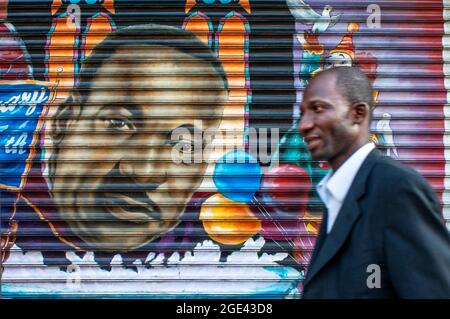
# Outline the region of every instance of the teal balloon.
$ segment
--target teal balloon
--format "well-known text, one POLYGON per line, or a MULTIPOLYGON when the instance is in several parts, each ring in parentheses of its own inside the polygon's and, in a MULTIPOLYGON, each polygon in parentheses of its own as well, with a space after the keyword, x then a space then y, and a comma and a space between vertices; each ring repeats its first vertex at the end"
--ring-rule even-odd
POLYGON ((299 166, 308 172, 308 174, 312 175, 311 159, 310 154, 307 149, 306 143, 303 139, 302 134, 298 130, 299 120, 297 120, 291 128, 286 133, 280 140, 278 152, 279 160, 281 164, 293 164, 299 166))
POLYGON ((217 189, 221 194, 230 199, 237 202, 250 202, 255 194, 259 189, 262 175, 261 167, 255 158, 246 152, 241 150, 235 150, 227 153, 220 158, 216 163, 213 176, 213 180, 217 189))
POLYGON ((285 135, 281 138, 277 155, 281 164, 294 164, 304 169, 310 175, 312 184, 318 183, 328 172, 328 169, 324 169, 320 167, 319 162, 312 160, 309 152, 307 149, 307 145, 298 129, 299 123, 300 120, 297 120, 285 135))

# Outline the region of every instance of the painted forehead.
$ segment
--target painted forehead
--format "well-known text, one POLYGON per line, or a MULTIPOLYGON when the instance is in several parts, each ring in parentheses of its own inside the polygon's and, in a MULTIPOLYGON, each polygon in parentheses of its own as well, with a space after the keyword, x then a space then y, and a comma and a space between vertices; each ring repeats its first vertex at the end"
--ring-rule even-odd
POLYGON ((179 79, 178 84, 189 85, 186 80, 182 83, 183 78, 190 78, 190 81, 203 78, 208 80, 208 83, 204 82, 195 81, 191 84, 201 83, 203 88, 212 89, 225 89, 225 84, 219 71, 215 69, 211 63, 202 59, 169 47, 152 45, 138 45, 131 47, 117 49, 109 58, 105 59, 96 71, 93 80, 104 75, 107 76, 118 76, 139 77, 152 76, 154 80, 160 77, 172 77, 173 82, 179 79))
POLYGON ((121 48, 109 58, 104 61, 90 80, 90 93, 87 99, 88 103, 94 105, 103 105, 107 103, 112 105, 129 104, 135 107, 152 105, 150 109, 145 106, 145 113, 160 114, 176 109, 180 113, 193 112, 220 113, 227 96, 222 79, 210 63, 173 49, 165 47, 141 46, 137 48, 129 49, 121 48))

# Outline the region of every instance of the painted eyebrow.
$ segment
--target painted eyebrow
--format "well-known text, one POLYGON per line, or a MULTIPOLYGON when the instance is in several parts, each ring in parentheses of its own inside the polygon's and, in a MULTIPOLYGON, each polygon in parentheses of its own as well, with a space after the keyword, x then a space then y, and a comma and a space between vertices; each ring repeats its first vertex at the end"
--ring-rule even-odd
POLYGON ((130 104, 117 102, 121 104, 119 104, 116 106, 112 107, 109 105, 102 105, 97 114, 106 108, 115 109, 120 108, 124 108, 129 112, 131 113, 133 117, 143 117, 143 114, 142 107, 140 106, 135 107, 137 106, 130 104))
POLYGON ((143 118, 144 114, 143 115, 142 107, 140 106, 124 103, 124 104, 120 106, 123 107, 129 111, 132 115, 134 117, 143 118))
MULTIPOLYGON (((125 109, 133 115, 131 115, 132 119, 131 120, 139 119, 140 118, 142 119, 144 115, 141 106, 138 106, 126 103, 122 103, 119 101, 117 106, 112 108, 113 109, 116 108, 123 108, 125 109)), ((136 127, 138 128, 142 128, 144 124, 143 125, 143 120, 135 122, 136 127)), ((103 105, 96 114, 96 117, 103 109, 107 108, 111 108, 109 105, 103 105)))
MULTIPOLYGON (((168 131, 167 132, 165 135, 165 139, 166 141, 170 141, 171 140, 171 136, 175 130, 182 128, 188 130, 191 135, 194 135, 196 130, 200 130, 197 127, 192 124, 184 124, 177 127, 172 130, 168 131)), ((201 130, 202 138, 204 132, 202 131, 201 130)))

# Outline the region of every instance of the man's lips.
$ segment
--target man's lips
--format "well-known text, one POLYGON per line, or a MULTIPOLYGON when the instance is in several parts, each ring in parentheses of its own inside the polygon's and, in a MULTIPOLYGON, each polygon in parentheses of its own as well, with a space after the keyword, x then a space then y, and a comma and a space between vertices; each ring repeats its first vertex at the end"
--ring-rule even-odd
POLYGON ((304 139, 307 144, 307 149, 310 150, 314 149, 314 148, 318 147, 322 140, 321 139, 319 136, 317 136, 313 135, 315 136, 310 136, 304 137, 304 139))
POLYGON ((161 219, 161 212, 159 208, 148 196, 144 195, 143 200, 138 199, 136 195, 132 194, 131 196, 121 193, 101 193, 102 200, 105 205, 104 208, 116 218, 136 223, 144 223, 150 220, 157 220, 161 219))

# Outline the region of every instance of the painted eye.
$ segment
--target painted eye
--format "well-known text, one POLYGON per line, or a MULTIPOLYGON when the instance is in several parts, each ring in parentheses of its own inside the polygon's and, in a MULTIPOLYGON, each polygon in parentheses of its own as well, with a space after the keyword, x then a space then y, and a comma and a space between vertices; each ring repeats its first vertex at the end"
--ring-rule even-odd
POLYGON ((134 129, 134 127, 132 123, 127 119, 123 118, 113 118, 107 120, 108 124, 108 128, 110 129, 122 131, 130 131, 134 129))
POLYGON ((185 154, 189 154, 193 153, 194 149, 194 146, 192 142, 188 141, 181 141, 180 144, 181 144, 180 151, 185 154))
POLYGON ((110 126, 114 128, 121 128, 125 126, 126 124, 125 120, 121 119, 111 119, 110 122, 111 125, 110 126))
POLYGON ((338 60, 339 65, 344 66, 351 66, 352 62, 351 64, 351 58, 348 56, 344 54, 339 54, 339 62, 338 60))
POLYGON ((329 69, 333 67, 334 66, 333 62, 326 62, 324 67, 325 69, 329 69))

